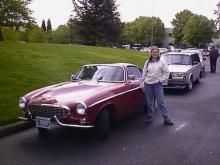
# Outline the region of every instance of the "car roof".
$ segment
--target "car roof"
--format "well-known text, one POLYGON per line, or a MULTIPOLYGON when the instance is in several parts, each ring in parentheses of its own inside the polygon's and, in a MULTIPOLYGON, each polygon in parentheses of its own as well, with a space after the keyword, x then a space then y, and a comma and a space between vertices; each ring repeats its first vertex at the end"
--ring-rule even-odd
POLYGON ((137 66, 137 67, 139 66, 129 63, 112 63, 106 64, 108 63, 105 63, 101 64, 87 64, 83 66, 90 66, 95 65, 93 66, 97 65, 101 65, 114 66, 124 67, 131 66, 137 66))
POLYGON ((190 55, 195 54, 195 52, 192 52, 188 51, 190 52, 186 51, 187 52, 182 51, 180 52, 171 52, 163 54, 160 56, 169 55, 185 55, 192 56, 190 55))
POLYGON ((189 52, 196 53, 200 53, 202 52, 198 49, 186 49, 180 52, 189 52))

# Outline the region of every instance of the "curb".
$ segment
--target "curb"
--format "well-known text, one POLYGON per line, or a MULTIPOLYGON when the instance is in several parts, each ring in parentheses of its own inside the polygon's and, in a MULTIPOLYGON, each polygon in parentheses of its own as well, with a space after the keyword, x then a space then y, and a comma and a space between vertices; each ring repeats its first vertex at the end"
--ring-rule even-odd
POLYGON ((0 126, 0 137, 1 137, 15 133, 21 131, 25 129, 30 128, 34 126, 34 123, 26 121, 21 121, 7 125, 3 126, 0 126))

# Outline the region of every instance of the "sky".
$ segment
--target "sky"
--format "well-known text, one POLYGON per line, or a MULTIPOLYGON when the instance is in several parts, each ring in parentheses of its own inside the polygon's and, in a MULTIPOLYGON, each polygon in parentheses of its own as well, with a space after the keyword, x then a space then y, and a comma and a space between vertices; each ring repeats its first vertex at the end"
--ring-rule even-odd
MULTIPOLYGON (((129 22, 133 21, 140 16, 152 16, 159 17, 163 22, 166 28, 172 27, 171 22, 175 17, 175 14, 185 9, 189 10, 195 14, 203 15, 210 19, 214 19, 217 17, 213 13, 214 10, 217 9, 216 5, 220 0, 116 0, 116 4, 119 5, 118 10, 121 16, 121 21, 125 22, 129 22)), ((74 15, 73 11, 73 7, 72 0, 33 0, 29 8, 34 11, 33 12, 32 16, 35 18, 38 25, 41 26, 43 18, 46 22, 50 18, 53 30, 62 24, 66 24, 70 15, 72 14, 74 15)))

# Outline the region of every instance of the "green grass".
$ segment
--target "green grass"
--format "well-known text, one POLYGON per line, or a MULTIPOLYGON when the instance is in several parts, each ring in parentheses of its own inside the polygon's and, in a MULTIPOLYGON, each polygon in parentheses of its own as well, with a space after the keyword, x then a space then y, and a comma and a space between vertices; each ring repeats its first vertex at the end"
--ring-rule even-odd
POLYGON ((54 44, 39 44, 33 43, 11 42, 0 42, 0 125, 3 125, 18 121, 18 117, 22 114, 18 106, 18 101, 19 97, 35 89, 59 82, 68 81, 71 74, 76 72, 82 65, 92 63, 102 63, 125 62, 132 63, 142 67, 147 57, 145 53, 127 50, 98 47, 78 46, 73 46, 54 44))

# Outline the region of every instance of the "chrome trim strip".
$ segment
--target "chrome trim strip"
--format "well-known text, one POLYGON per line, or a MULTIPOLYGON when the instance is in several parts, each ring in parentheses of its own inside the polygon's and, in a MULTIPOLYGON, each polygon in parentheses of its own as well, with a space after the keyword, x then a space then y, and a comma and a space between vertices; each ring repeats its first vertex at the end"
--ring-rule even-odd
POLYGON ((56 121, 58 125, 66 127, 70 127, 83 128, 92 128, 95 126, 93 125, 81 125, 69 124, 65 124, 61 123, 57 117, 55 115, 54 118, 56 121))
POLYGON ((120 93, 117 94, 103 99, 96 102, 89 106, 87 107, 91 108, 91 107, 96 105, 100 103, 109 99, 111 99, 118 96, 128 93, 141 88, 140 85, 139 87, 128 90, 124 92, 120 93))
POLYGON ((183 85, 179 85, 175 86, 163 86, 163 88, 167 88, 168 90, 168 88, 173 89, 183 89, 187 86, 183 85))

